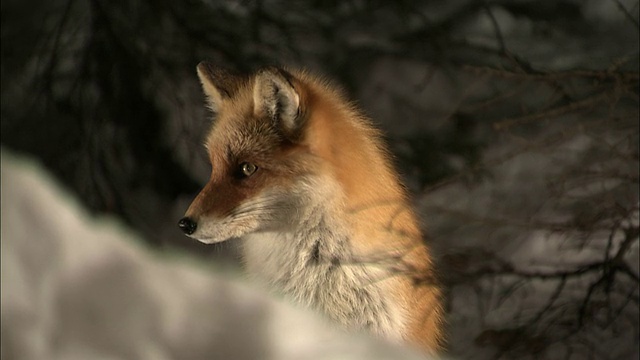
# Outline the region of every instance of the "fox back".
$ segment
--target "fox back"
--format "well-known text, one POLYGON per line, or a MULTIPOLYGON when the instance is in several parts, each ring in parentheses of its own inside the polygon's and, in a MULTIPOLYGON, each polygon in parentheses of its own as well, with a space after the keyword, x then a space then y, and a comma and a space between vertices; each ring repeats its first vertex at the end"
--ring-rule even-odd
POLYGON ((212 169, 210 178, 178 224, 186 234, 204 243, 213 243, 235 238, 241 238, 245 267, 253 277, 295 301, 323 313, 331 319, 351 329, 366 330, 383 337, 419 346, 430 352, 439 350, 442 343, 442 320, 441 291, 434 279, 434 270, 428 250, 422 239, 417 220, 378 132, 370 123, 334 86, 305 72, 266 68, 251 75, 238 75, 203 62, 196 68, 215 121, 205 141, 212 169))

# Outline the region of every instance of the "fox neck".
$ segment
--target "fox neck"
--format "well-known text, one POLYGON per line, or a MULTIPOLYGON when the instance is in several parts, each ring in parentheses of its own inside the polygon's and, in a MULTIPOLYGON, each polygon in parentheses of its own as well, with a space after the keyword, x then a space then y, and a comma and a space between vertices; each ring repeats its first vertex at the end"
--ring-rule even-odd
POLYGON ((333 320, 353 329, 364 329, 387 338, 399 340, 404 337, 404 318, 401 308, 391 300, 389 294, 392 290, 389 284, 380 280, 384 276, 379 268, 356 262, 351 244, 353 235, 342 214, 330 210, 342 207, 330 202, 341 201, 335 196, 329 196, 334 191, 325 191, 325 196, 316 196, 320 200, 300 209, 300 214, 288 229, 250 234, 243 238, 243 249, 245 264, 249 273, 256 281, 269 286, 293 301, 323 313, 333 320))

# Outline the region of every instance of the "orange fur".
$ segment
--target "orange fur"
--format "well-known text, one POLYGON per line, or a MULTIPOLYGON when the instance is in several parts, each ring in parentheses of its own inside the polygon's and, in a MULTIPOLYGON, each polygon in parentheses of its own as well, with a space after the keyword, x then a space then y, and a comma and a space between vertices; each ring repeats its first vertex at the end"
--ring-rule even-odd
POLYGON ((390 158, 377 130, 370 126, 369 121, 349 105, 345 105, 344 96, 325 87, 323 83, 303 73, 297 73, 304 83, 312 85, 304 91, 312 92, 308 106, 314 109, 309 126, 309 142, 311 150, 333 165, 331 169, 344 189, 346 210, 354 233, 363 235, 353 238, 353 244, 363 259, 400 258, 404 269, 399 269, 402 274, 398 276, 398 295, 408 309, 411 317, 409 337, 410 341, 430 351, 442 349, 443 343, 443 312, 441 302, 442 293, 436 280, 432 263, 427 247, 423 242, 417 219, 406 198, 406 194, 391 164, 390 158))

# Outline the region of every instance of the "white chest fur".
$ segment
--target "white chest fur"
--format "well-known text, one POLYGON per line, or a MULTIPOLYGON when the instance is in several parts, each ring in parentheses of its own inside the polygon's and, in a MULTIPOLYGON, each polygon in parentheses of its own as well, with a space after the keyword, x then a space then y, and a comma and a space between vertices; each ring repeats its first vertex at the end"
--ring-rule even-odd
POLYGON ((352 329, 363 329, 390 339, 403 339, 405 331, 405 321, 402 308, 393 296, 391 280, 381 281, 382 276, 379 267, 354 261, 349 245, 348 234, 335 224, 329 224, 326 216, 318 210, 305 217, 305 221, 290 232, 262 232, 245 236, 243 245, 246 267, 253 278, 298 303, 324 313, 331 319, 352 329))

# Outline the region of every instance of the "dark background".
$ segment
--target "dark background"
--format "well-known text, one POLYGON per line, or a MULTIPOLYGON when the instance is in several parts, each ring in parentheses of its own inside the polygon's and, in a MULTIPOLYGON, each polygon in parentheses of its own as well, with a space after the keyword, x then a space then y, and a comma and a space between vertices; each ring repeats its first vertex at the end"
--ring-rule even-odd
POLYGON ((428 241, 436 252, 447 291, 451 354, 466 358, 635 358, 638 353, 638 138, 639 48, 638 1, 614 0, 392 1, 105 1, 11 1, 1 2, 1 113, 2 147, 34 155, 94 212, 116 215, 163 252, 179 248, 215 261, 234 261, 234 245, 202 246, 182 236, 175 224, 210 172, 202 144, 210 122, 194 69, 204 59, 241 72, 267 65, 301 66, 336 80, 383 130, 424 221, 428 241))

